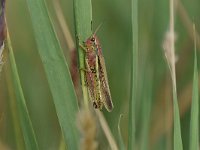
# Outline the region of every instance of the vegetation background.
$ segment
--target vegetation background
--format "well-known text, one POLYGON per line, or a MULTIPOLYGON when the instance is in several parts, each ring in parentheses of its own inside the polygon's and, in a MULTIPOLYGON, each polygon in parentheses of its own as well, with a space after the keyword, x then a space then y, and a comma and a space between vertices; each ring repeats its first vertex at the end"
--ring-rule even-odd
MULTIPOLYGON (((164 55, 163 46, 164 39, 169 27, 169 1, 159 0, 140 0, 138 3, 139 53, 138 58, 139 62, 138 73, 138 80, 136 106, 136 149, 169 150, 173 148, 173 119, 172 88, 170 72, 164 55)), ((61 149, 61 132, 52 97, 46 75, 38 52, 32 24, 26 0, 18 0, 12 1, 6 0, 6 17, 11 39, 19 75, 27 106, 40 150, 50 149, 61 149)), ((131 81, 130 72, 132 40, 131 23, 131 0, 124 1, 92 0, 93 24, 93 32, 103 21, 103 25, 97 34, 101 42, 105 59, 111 92, 114 105, 114 110, 110 113, 103 110, 106 120, 117 143, 120 143, 118 127, 120 114, 123 114, 120 124, 123 142, 126 146, 128 142, 128 113, 131 81)), ((176 59, 177 92, 180 112, 183 147, 185 150, 189 149, 190 136, 190 123, 192 92, 193 75, 194 71, 194 39, 192 25, 195 22, 197 35, 197 56, 199 56, 200 43, 198 33, 200 30, 200 21, 199 16, 200 4, 200 0, 177 0, 177 6, 175 9, 176 59)), ((0 112, 1 116, 0 123, 0 148, 4 146, 11 149, 17 149, 16 138, 20 137, 17 141, 23 145, 23 137, 20 129, 18 136, 16 136, 15 128, 19 118, 16 106, 10 99, 15 99, 12 84, 8 77, 9 71, 7 66, 8 58, 5 58, 5 65, 0 77, 0 112), (16 115, 13 118, 13 110, 16 115)), ((45 0, 48 8, 49 13, 68 63, 70 63, 69 50, 57 17, 54 0, 45 0)), ((75 42, 74 12, 73 14, 73 0, 59 0, 66 22, 75 42)), ((98 137, 99 149, 109 149, 108 143, 100 127, 98 127, 98 137)))

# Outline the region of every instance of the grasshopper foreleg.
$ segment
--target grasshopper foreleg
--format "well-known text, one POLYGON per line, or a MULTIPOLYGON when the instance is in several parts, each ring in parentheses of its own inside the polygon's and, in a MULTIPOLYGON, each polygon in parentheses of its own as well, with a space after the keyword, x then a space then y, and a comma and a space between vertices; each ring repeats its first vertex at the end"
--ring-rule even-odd
POLYGON ((84 72, 85 74, 86 72, 86 75, 84 80, 86 81, 84 82, 85 84, 83 85, 88 86, 87 77, 86 77, 88 73, 92 72, 91 71, 84 68, 79 68, 79 70, 84 72))
POLYGON ((87 52, 88 51, 86 47, 80 43, 79 44, 80 48, 85 52, 87 52))

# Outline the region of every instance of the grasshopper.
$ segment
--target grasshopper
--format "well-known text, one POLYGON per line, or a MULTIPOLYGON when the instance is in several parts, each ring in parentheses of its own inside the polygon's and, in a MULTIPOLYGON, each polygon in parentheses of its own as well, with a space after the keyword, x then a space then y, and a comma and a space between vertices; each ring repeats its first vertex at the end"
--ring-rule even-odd
POLYGON ((84 43, 84 45, 79 44, 81 45, 80 46, 85 52, 85 65, 86 69, 82 69, 85 71, 86 75, 86 84, 88 88, 89 95, 93 103, 93 107, 96 109, 100 109, 101 110, 103 106, 104 105, 106 109, 110 112, 112 111, 113 107, 113 105, 109 87, 108 82, 107 74, 106 69, 105 62, 102 51, 100 43, 96 35, 96 30, 93 35, 88 38, 84 43))

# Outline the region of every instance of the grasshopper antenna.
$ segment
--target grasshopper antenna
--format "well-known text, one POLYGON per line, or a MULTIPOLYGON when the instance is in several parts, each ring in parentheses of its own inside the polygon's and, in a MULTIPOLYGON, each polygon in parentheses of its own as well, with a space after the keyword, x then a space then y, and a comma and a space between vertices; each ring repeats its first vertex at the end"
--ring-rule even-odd
POLYGON ((100 23, 94 32, 91 37, 95 35, 99 30, 103 24, 103 23, 104 22, 100 23))
POLYGON ((102 23, 98 25, 98 26, 94 32, 93 36, 95 34, 96 34, 103 24, 103 21, 102 23))

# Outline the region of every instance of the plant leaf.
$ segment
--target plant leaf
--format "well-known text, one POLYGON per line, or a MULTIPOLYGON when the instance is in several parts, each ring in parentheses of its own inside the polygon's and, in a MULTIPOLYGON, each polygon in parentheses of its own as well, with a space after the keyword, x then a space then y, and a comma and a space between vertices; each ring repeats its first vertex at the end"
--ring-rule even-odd
MULTIPOLYGON (((83 50, 80 48, 79 44, 83 44, 81 43, 86 40, 88 37, 92 35, 91 27, 92 19, 92 7, 91 0, 74 0, 74 8, 75 20, 76 42, 79 58, 79 68, 86 68, 85 65, 85 58, 83 50)), ((82 71, 80 72, 81 80, 83 95, 84 104, 87 108, 88 106, 88 93, 87 88, 85 85, 85 73, 82 71)))
POLYGON ((21 126, 24 138, 26 149, 31 150, 36 150, 40 149, 38 147, 37 141, 35 137, 35 135, 30 118, 28 113, 28 109, 27 108, 26 103, 22 89, 18 73, 17 68, 15 61, 13 50, 11 44, 9 33, 7 35, 7 41, 9 52, 9 57, 10 65, 12 73, 13 82, 14 84, 14 88, 16 96, 17 104, 19 115, 21 126))
MULTIPOLYGON (((190 129, 190 150, 199 150, 199 102, 198 85, 198 75, 197 62, 196 45, 196 38, 194 34, 195 47, 194 63, 194 67, 193 84, 193 92, 192 97, 191 112, 190 129)), ((195 26, 194 28, 194 32, 195 34, 195 26)))
POLYGON ((131 94, 129 104, 129 117, 128 134, 129 132, 128 139, 128 148, 129 150, 133 150, 135 145, 135 108, 136 100, 137 94, 136 96, 137 90, 137 76, 138 58, 138 0, 132 0, 131 11, 132 9, 132 43, 131 60, 131 94))
POLYGON ((49 85, 52 95, 61 128, 64 138, 66 144, 69 149, 78 149, 78 132, 76 126, 76 114, 78 110, 77 101, 74 90, 68 67, 62 51, 58 40, 55 33, 50 19, 48 13, 44 0, 27 0, 28 5, 31 18, 37 44, 39 53, 44 67, 49 85))

